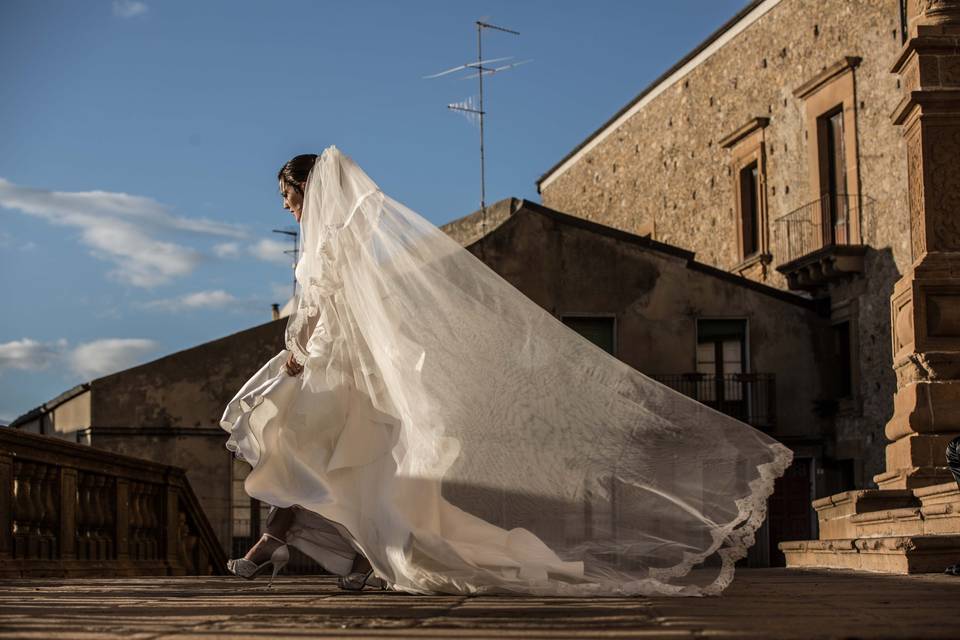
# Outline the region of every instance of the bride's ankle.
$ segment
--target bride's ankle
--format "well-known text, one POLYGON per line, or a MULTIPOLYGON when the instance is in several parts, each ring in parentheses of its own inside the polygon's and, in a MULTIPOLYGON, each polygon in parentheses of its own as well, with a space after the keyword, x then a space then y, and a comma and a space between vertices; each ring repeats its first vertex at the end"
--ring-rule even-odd
POLYGON ((246 559, 259 564, 267 560, 275 549, 285 544, 285 541, 265 532, 248 551, 244 557, 246 559))
POLYGON ((286 540, 283 538, 267 532, 264 532, 260 538, 266 538, 277 542, 281 544, 286 544, 286 540))

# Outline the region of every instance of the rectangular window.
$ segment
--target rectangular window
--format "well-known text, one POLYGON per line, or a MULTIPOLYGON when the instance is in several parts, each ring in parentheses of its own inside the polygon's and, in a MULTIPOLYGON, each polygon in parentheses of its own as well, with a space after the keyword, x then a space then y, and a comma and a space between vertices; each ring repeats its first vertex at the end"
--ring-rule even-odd
POLYGON ((846 156, 843 108, 841 104, 818 118, 818 127, 820 142, 821 214, 825 232, 825 242, 833 244, 847 244, 849 236, 848 222, 849 214, 847 175, 847 160, 846 156))
POLYGON ((853 389, 850 332, 850 321, 845 321, 833 325, 834 349, 835 362, 836 366, 835 373, 836 394, 838 399, 851 398, 853 389))
POLYGON ((614 325, 614 317, 568 316, 561 317, 562 322, 599 347, 615 356, 614 325))
POLYGON ((760 222, 759 199, 759 184, 758 163, 754 161, 740 170, 739 183, 740 187, 741 223, 743 258, 747 258, 756 254, 760 249, 759 242, 760 222))
POLYGON ((732 178, 732 187, 735 200, 734 216, 737 247, 736 261, 731 270, 742 276, 762 281, 768 278, 767 266, 770 261, 766 190, 764 131, 770 119, 757 117, 752 119, 719 141, 721 146, 730 150, 730 165, 728 173, 732 178))
POLYGON ((702 375, 697 398, 704 402, 735 411, 737 407, 728 407, 732 403, 741 403, 744 399, 743 385, 738 375, 745 372, 746 320, 697 320, 697 351, 696 372, 702 375))
MULTIPOLYGON (((809 233, 801 233, 800 256, 833 245, 857 245, 861 243, 860 213, 861 201, 856 134, 857 103, 855 85, 855 70, 863 59, 855 56, 844 56, 831 65, 825 66, 795 89, 792 94, 803 102, 804 135, 810 145, 807 162, 810 189, 809 200, 810 207, 797 208, 789 222, 809 226, 809 233)), ((799 256, 789 256, 790 261, 799 256)))

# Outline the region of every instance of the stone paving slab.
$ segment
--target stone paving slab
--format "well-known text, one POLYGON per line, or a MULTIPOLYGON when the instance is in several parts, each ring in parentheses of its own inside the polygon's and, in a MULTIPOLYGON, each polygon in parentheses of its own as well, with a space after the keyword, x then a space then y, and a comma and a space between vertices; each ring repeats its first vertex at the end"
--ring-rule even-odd
POLYGON ((563 639, 568 638, 959 638, 956 619, 960 608, 960 578, 943 575, 892 576, 838 571, 742 569, 729 589, 719 598, 582 598, 423 596, 389 592, 341 592, 331 577, 280 576, 268 591, 265 579, 246 581, 233 577, 190 577, 0 580, 0 639, 49 639, 55 638, 144 640, 234 638, 256 639, 351 638, 563 639))

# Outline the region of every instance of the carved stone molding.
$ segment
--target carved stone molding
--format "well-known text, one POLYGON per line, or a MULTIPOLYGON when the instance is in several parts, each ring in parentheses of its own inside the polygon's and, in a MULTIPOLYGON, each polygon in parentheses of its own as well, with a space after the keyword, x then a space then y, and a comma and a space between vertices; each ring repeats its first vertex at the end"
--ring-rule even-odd
POLYGON ((916 260, 926 253, 926 249, 923 217, 925 212, 924 203, 922 140, 919 128, 914 130, 907 141, 908 197, 910 218, 912 258, 916 260))
POLYGON ((769 125, 770 118, 766 117, 754 117, 744 124, 717 142, 723 148, 728 148, 732 147, 745 138, 759 129, 764 128, 769 125))
POLYGON ((951 30, 960 26, 960 0, 911 0, 907 5, 907 22, 909 37, 915 37, 933 30, 951 30))
POLYGON ((913 0, 913 10, 909 17, 910 23, 937 25, 955 23, 960 23, 960 1, 956 0, 913 0))

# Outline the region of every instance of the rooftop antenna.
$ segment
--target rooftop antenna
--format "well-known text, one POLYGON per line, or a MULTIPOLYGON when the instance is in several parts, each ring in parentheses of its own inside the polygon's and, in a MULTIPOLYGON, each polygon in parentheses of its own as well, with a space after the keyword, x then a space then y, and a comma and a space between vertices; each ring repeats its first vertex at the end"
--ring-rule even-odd
POLYGON ((485 164, 484 131, 484 120, 485 112, 483 104, 483 80, 484 76, 501 72, 531 61, 527 60, 517 62, 496 67, 485 66, 512 59, 512 57, 495 58, 483 61, 482 54, 482 37, 484 29, 490 29, 519 36, 519 32, 479 20, 475 22, 477 33, 477 61, 473 63, 467 63, 424 77, 426 79, 436 78, 464 70, 475 70, 473 74, 463 77, 463 79, 477 78, 479 87, 479 101, 475 104, 472 97, 458 103, 453 103, 446 105, 449 110, 460 112, 466 116, 471 123, 478 122, 480 134, 480 204, 482 219, 482 237, 486 236, 485 164))
MULTIPOLYGON (((299 253, 299 231, 291 227, 284 229, 273 229, 272 232, 284 235, 290 236, 293 242, 293 249, 284 251, 284 253, 293 257, 292 268, 295 269, 298 261, 299 253)), ((293 295, 296 296, 296 286, 297 284, 295 271, 294 270, 293 281, 293 295)))

